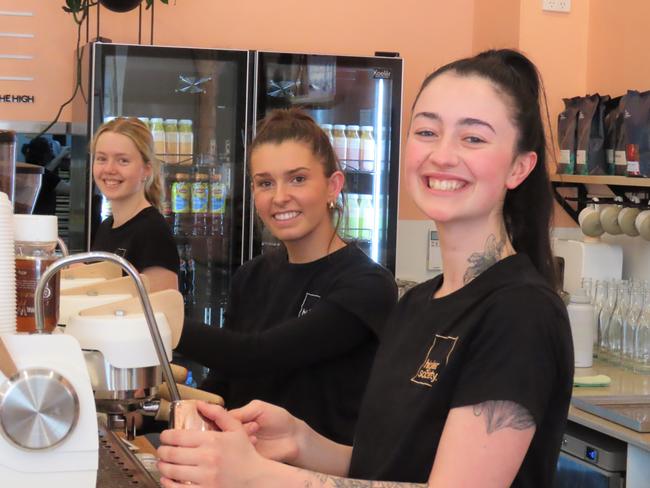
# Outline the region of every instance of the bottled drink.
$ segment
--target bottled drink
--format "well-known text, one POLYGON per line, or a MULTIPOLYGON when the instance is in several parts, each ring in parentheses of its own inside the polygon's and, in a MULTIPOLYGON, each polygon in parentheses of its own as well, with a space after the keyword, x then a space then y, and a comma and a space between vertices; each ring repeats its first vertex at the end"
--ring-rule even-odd
POLYGON ((628 286, 626 282, 623 281, 618 284, 617 291, 617 299, 616 306, 612 314, 608 328, 608 343, 609 353, 608 360, 615 364, 620 364, 621 359, 622 341, 623 322, 629 308, 630 298, 628 286))
POLYGON ((197 171, 194 176, 194 180, 191 187, 191 208, 193 219, 192 234, 196 236, 207 236, 208 226, 209 196, 209 175, 203 172, 197 171))
POLYGON ((179 287, 179 292, 183 295, 184 301, 186 300, 187 286, 187 275, 188 271, 187 268, 187 264, 185 252, 185 246, 181 245, 177 245, 177 250, 179 257, 180 262, 179 267, 178 279, 179 287))
MULTIPOLYGON (((16 332, 34 332, 36 328, 35 305, 35 293, 37 285, 45 271, 57 258, 55 254, 58 234, 57 225, 57 217, 48 215, 14 215, 15 242, 16 308, 16 332)), ((43 295, 44 326, 46 331, 52 331, 58 323, 59 301, 59 276, 58 274, 46 284, 43 295)))
POLYGON ((372 195, 366 194, 362 194, 360 197, 360 220, 359 239, 367 240, 371 240, 374 226, 374 209, 372 195))
POLYGON ((177 173, 172 184, 172 196, 171 200, 173 217, 174 217, 173 233, 178 236, 187 235, 186 227, 185 223, 190 212, 191 206, 191 191, 189 177, 186 173, 177 173))
POLYGON ((332 131, 332 124, 321 124, 321 127, 328 137, 330 143, 334 148, 334 139, 332 131))
POLYGON ((182 164, 191 165, 193 161, 193 137, 192 120, 188 119, 181 119, 178 124, 179 136, 179 163, 182 164))
POLYGON ((359 239, 360 215, 359 196, 354 193, 348 193, 347 198, 348 215, 346 237, 353 239, 359 239))
POLYGON ((339 160, 342 169, 346 169, 347 145, 347 141, 345 133, 345 125, 341 124, 334 125, 333 138, 333 144, 334 150, 339 160))
POLYGON ((345 134, 347 140, 346 161, 347 159, 346 167, 355 170, 360 170, 359 158, 360 154, 360 148, 359 125, 348 125, 345 134))
POLYGON ((360 138, 361 142, 360 147, 360 170, 368 172, 374 171, 375 167, 375 141, 373 135, 373 126, 362 126, 360 138))
POLYGON ((162 160, 165 160, 164 156, 166 151, 165 146, 165 133, 163 125, 163 118, 150 118, 151 127, 151 131, 153 139, 154 145, 154 151, 157 157, 162 160))
POLYGON ((174 164, 178 164, 179 142, 179 137, 177 119, 167 119, 164 121, 165 143, 165 158, 163 158, 167 163, 174 164))
POLYGON ((187 243, 184 247, 184 252, 186 264, 185 296, 186 310, 191 309, 194 305, 196 300, 195 279, 196 267, 192 252, 191 246, 187 243))
POLYGON ((635 283, 632 288, 630 305, 623 321, 621 337, 621 363, 623 367, 629 368, 633 368, 634 352, 634 343, 636 332, 643 307, 645 288, 641 283, 635 283))
POLYGON ((150 118, 141 116, 137 118, 142 122, 151 130, 150 118))
POLYGON ((215 171, 210 177, 210 203, 209 207, 210 213, 211 234, 217 236, 223 237, 224 233, 225 198, 226 194, 224 184, 222 183, 221 174, 215 171))

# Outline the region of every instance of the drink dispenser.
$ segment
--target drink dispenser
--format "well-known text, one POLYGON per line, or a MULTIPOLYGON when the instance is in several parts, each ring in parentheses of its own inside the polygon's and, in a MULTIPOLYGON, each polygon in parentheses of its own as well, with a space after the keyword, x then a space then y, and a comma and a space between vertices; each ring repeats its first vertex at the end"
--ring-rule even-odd
POLYGON ((14 202, 15 177, 16 165, 16 155, 15 151, 16 143, 16 136, 15 132, 6 130, 0 130, 0 191, 6 193, 12 203, 14 202))

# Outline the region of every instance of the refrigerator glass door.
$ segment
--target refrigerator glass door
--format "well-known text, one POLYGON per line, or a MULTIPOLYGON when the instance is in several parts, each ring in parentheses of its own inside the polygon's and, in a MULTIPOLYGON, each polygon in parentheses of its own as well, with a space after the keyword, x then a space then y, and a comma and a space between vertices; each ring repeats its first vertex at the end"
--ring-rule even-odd
MULTIPOLYGON (((138 117, 148 125, 153 135, 156 155, 161 162, 165 197, 161 209, 174 234, 181 261, 179 285, 186 301, 186 317, 221 326, 232 272, 242 261, 243 246, 242 242, 245 158, 248 52, 132 45, 95 44, 91 89, 90 126, 91 136, 102 123, 117 117, 138 117)), ((91 234, 100 222, 110 214, 110 204, 99 193, 91 182, 91 234)))
MULTIPOLYGON (((374 260, 394 271, 400 138, 402 60, 397 58, 333 56, 258 52, 256 112, 259 120, 272 110, 278 108, 300 107, 309 113, 329 136, 346 177, 346 182, 342 201, 344 210, 338 219, 338 231, 344 239, 355 242, 374 260)), ((254 234, 259 240, 259 246, 251 246, 251 256, 279 245, 259 221, 254 234)))

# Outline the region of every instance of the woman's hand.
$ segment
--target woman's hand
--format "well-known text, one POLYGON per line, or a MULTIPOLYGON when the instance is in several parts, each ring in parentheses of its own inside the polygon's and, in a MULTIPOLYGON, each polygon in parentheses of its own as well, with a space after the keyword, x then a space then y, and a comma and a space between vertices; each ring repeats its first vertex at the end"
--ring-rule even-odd
POLYGON ((161 474, 161 485, 166 488, 181 488, 190 483, 197 486, 207 488, 222 488, 246 486, 263 486, 265 464, 269 462, 259 455, 250 441, 247 432, 239 421, 219 406, 198 401, 198 408, 201 414, 213 421, 221 431, 166 430, 161 435, 162 445, 158 449, 157 454, 159 458, 158 468, 161 474))
POLYGON ((268 459, 294 464, 299 455, 299 433, 302 422, 291 415, 286 409, 267 403, 258 400, 254 400, 243 407, 231 410, 229 413, 243 424, 259 454, 268 459))

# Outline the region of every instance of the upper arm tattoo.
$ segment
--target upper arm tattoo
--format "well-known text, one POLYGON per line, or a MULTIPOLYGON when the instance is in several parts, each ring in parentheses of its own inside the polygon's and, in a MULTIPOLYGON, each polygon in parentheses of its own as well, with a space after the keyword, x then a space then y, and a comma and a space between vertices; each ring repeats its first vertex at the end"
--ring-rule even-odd
POLYGON ((534 419, 528 410, 524 407, 515 402, 509 401, 487 401, 473 406, 473 414, 478 417, 483 415, 486 423, 487 434, 490 434, 505 428, 511 428, 517 430, 525 430, 535 426, 534 419))
POLYGON ((325 474, 300 470, 305 473, 306 477, 303 487, 308 488, 428 488, 428 483, 419 484, 417 483, 382 481, 375 481, 351 479, 338 477, 325 474))
POLYGON ((463 276, 463 283, 466 284, 475 278, 490 267, 495 264, 501 259, 505 246, 505 239, 497 240, 497 237, 493 234, 491 234, 486 241, 484 253, 472 253, 468 259, 470 264, 463 276))

